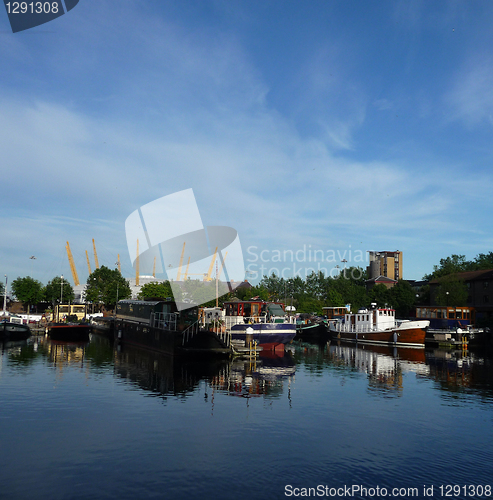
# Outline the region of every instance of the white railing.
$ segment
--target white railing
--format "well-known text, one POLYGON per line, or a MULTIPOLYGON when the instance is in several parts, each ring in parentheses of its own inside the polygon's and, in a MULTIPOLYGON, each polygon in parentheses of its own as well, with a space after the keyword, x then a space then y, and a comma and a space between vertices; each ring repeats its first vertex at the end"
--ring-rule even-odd
POLYGON ((199 331, 199 322, 198 320, 192 324, 188 327, 182 332, 182 345, 184 345, 190 341, 199 331))
POLYGON ((266 315, 261 316, 228 316, 224 317, 224 324, 227 331, 231 330, 232 326, 240 324, 256 324, 279 323, 283 323, 296 324, 296 320, 295 316, 276 317, 272 317, 270 321, 268 320, 266 315), (282 319, 282 321, 278 320, 282 319))
MULTIPOLYGON (((194 323, 185 329, 182 334, 182 346, 189 342, 192 338, 200 332, 201 323, 199 320, 194 323)), ((220 327, 212 330, 216 335, 227 347, 231 347, 231 333, 227 331, 220 327)))
POLYGON ((381 329, 368 325, 342 325, 338 324, 335 328, 337 332, 346 333, 368 333, 382 331, 381 329))

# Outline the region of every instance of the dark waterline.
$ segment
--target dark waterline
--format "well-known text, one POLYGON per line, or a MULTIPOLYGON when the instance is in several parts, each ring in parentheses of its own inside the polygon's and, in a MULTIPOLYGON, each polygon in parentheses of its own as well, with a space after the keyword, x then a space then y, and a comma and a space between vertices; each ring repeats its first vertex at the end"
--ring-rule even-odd
MULTIPOLYGON (((369 498, 373 488, 387 488, 389 497, 393 488, 417 488, 417 498, 426 498, 424 488, 434 486, 434 498, 440 498, 440 485, 492 485, 491 463, 493 456, 493 376, 491 355, 479 352, 406 350, 332 345, 292 344, 284 357, 230 362, 182 361, 132 349, 117 350, 105 339, 94 336, 88 345, 55 344, 41 337, 19 345, 4 346, 0 359, 0 499, 117 499, 166 498, 176 499, 287 498, 291 494, 333 492, 330 488, 368 488, 351 498, 369 498)), ((461 491, 453 498, 472 498, 461 491)))

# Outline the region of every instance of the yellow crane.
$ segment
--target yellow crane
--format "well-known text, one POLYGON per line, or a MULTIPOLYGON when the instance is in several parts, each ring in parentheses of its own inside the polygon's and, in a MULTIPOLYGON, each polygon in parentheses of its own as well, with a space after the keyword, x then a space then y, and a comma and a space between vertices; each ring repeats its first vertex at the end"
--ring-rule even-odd
POLYGON ((69 242, 67 241, 66 249, 70 266, 74 283, 75 286, 79 286, 80 284, 75 266, 74 260, 70 248, 69 242))
POLYGON ((121 255, 117 254, 117 262, 118 270, 120 273, 121 275, 121 269, 120 256, 121 255))
POLYGON ((87 250, 84 252, 86 253, 86 257, 88 269, 89 275, 93 274, 92 273, 91 271, 90 262, 87 250))
MULTIPOLYGON (((182 265, 183 264, 183 260, 185 249, 186 242, 184 242, 180 259, 177 274, 176 281, 180 281, 182 265)), ((188 267, 187 265, 187 269, 188 271, 188 267)))
POLYGON ((214 263, 216 260, 217 253, 218 247, 216 247, 215 250, 208 272, 204 279, 204 281, 210 281, 212 280, 211 276, 214 265, 214 263))
POLYGON ((187 280, 189 267, 190 261, 190 257, 188 257, 188 260, 186 270, 184 276, 184 281, 186 281, 187 280))
POLYGON ((94 253, 95 263, 96 269, 99 269, 99 266, 97 254, 96 250, 95 241, 96 240, 92 239, 94 253))

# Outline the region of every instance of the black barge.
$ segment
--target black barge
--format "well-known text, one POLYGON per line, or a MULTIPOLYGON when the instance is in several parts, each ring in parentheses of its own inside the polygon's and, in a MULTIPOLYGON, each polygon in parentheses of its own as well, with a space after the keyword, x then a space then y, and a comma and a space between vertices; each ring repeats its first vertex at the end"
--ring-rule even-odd
POLYGON ((171 299, 164 300, 123 300, 118 302, 114 329, 116 342, 171 355, 212 355, 229 356, 232 352, 230 337, 227 333, 209 331, 201 327, 198 320, 198 306, 188 304, 178 305, 171 299))

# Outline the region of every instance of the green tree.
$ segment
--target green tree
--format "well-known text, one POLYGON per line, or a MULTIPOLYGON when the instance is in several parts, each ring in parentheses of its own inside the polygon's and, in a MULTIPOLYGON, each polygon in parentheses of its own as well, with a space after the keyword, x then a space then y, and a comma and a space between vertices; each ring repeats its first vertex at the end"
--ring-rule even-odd
POLYGON ((390 291, 385 285, 380 283, 375 285, 369 290, 368 295, 370 302, 376 303, 379 307, 383 307, 390 304, 390 298, 391 296, 390 291))
POLYGON ((407 281, 400 279, 389 291, 389 298, 391 305, 395 308, 397 316, 404 317, 409 316, 411 311, 416 303, 416 293, 407 281))
POLYGON ((439 279, 439 285, 436 291, 435 298, 437 305, 442 306, 446 306, 457 307, 466 305, 468 294, 467 287, 464 280, 459 279, 457 275, 448 275, 439 279))
POLYGON ((27 306, 27 310, 30 311, 30 305, 35 304, 42 301, 44 297, 44 292, 42 283, 30 277, 21 278, 19 277, 12 282, 11 287, 13 293, 17 299, 22 302, 24 306, 27 306))
POLYGON ((170 284, 169 279, 161 282, 155 282, 147 283, 142 286, 138 296, 139 299, 156 298, 163 299, 170 298, 174 298, 173 291, 170 284))
POLYGON ((476 256, 473 262, 474 269, 476 270, 493 269, 493 252, 490 251, 488 254, 485 254, 481 253, 476 256))
POLYGON ((74 298, 74 292, 72 287, 70 283, 64 278, 56 276, 50 281, 48 283, 44 289, 44 299, 54 305, 62 300, 65 304, 73 302, 74 298))
POLYGON ((344 298, 341 293, 334 289, 330 289, 328 292, 327 296, 326 305, 332 307, 341 307, 345 306, 345 303, 344 298))
POLYGON ((434 269, 432 273, 424 276, 424 279, 427 280, 437 279, 444 276, 461 272, 467 271, 472 269, 474 265, 467 261, 465 255, 460 255, 454 254, 449 257, 440 260, 440 264, 434 266, 434 269))
POLYGON ((118 300, 126 299, 131 297, 131 290, 127 280, 121 274, 117 269, 112 270, 105 266, 101 266, 100 268, 95 270, 87 279, 86 296, 86 300, 95 304, 103 304, 106 309, 109 310, 114 308, 118 300))
POLYGON ((5 292, 5 287, 3 283, 1 281, 0 284, 0 296, 3 296, 5 292))

